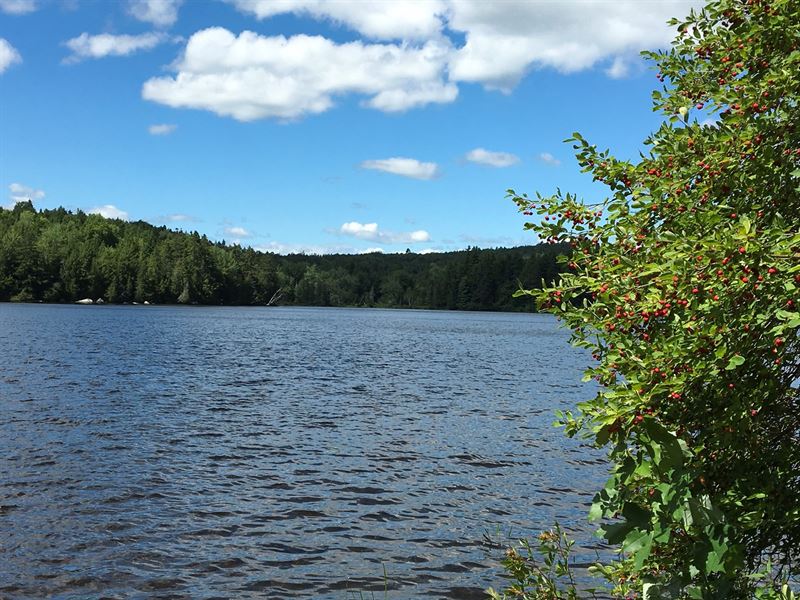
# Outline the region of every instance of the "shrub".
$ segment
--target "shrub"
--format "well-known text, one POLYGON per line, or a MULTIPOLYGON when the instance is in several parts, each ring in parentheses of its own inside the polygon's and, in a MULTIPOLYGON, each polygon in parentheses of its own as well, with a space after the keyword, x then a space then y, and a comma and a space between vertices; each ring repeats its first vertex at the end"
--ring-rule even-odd
POLYGON ((653 94, 655 108, 666 120, 646 142, 647 151, 637 163, 619 160, 574 133, 572 138, 580 167, 611 189, 608 198, 594 205, 560 193, 547 198, 510 194, 525 214, 543 217, 525 226, 552 243, 570 243, 569 272, 553 287, 520 292, 535 296, 541 307, 558 314, 573 331, 573 344, 589 349, 596 362, 586 375, 600 382, 598 395, 560 417, 568 435, 583 434, 609 449, 612 476, 595 497, 589 518, 602 521, 600 533, 621 551, 619 562, 597 568, 614 579, 615 595, 643 594, 647 597, 698 598, 791 597, 787 582, 800 573, 800 341, 800 227, 800 3, 796 0, 717 0, 677 22, 677 37, 668 51, 646 54, 656 62, 663 87, 653 94))

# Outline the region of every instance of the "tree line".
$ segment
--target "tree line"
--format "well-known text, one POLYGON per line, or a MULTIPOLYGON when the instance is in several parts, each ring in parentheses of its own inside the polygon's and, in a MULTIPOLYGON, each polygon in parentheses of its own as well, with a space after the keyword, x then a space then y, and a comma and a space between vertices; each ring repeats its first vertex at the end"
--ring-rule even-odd
POLYGON ((561 244, 491 249, 470 248, 456 252, 419 254, 408 251, 404 254, 322 255, 279 255, 209 240, 205 235, 175 231, 141 221, 128 222, 61 208, 37 211, 30 202, 20 202, 11 209, 0 209, 0 301, 64 303, 90 297, 112 303, 137 302, 230 305, 264 305, 270 302, 291 305, 392 307, 473 310, 534 310, 530 298, 513 298, 515 290, 552 283, 560 268, 555 258, 566 250, 561 244))

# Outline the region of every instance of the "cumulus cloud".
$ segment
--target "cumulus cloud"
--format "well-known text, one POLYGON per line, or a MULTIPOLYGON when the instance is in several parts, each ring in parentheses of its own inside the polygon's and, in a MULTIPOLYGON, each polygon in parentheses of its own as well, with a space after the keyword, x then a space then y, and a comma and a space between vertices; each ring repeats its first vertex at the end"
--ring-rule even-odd
POLYGON ((140 51, 149 50, 168 40, 164 34, 156 32, 147 33, 136 35, 123 35, 105 34, 91 35, 85 32, 77 37, 68 40, 65 44, 73 53, 63 61, 71 64, 86 59, 96 59, 111 56, 125 56, 140 51))
POLYGON ((147 22, 159 27, 168 27, 174 24, 177 18, 179 8, 184 0, 130 0, 128 4, 128 12, 135 18, 141 21, 147 22))
POLYGON ((666 23, 669 18, 686 14, 691 6, 697 6, 701 2, 680 0, 660 0, 648 2, 644 11, 641 2, 635 0, 567 2, 531 2, 524 0, 504 2, 486 2, 479 0, 452 0, 448 28, 464 33, 466 43, 457 50, 449 65, 451 78, 458 81, 476 82, 508 93, 530 69, 550 68, 569 73, 591 68, 601 61, 635 53, 643 49, 666 46, 675 33, 666 23))
POLYGON ((13 208, 14 205, 20 202, 40 200, 45 197, 45 193, 43 190, 37 189, 18 183, 11 183, 9 186, 9 194, 10 204, 6 205, 5 208, 13 208))
POLYGON ((429 180, 435 178, 439 173, 439 168, 437 164, 432 162, 421 162, 415 159, 399 157, 384 159, 363 161, 360 166, 364 169, 377 170, 406 177, 423 180, 429 180))
MULTIPOLYGON (((417 40, 443 37, 445 29, 461 33, 465 40, 464 46, 454 50, 450 63, 451 80, 476 82, 508 92, 528 70, 535 68, 554 68, 563 72, 572 72, 592 67, 600 61, 625 57, 644 49, 667 45, 674 32, 665 24, 669 18, 686 14, 691 7, 702 5, 701 0, 656 0, 648 2, 644 11, 639 0, 562 2, 531 2, 527 0, 509 0, 502 2, 487 2, 483 0, 429 0, 410 3, 352 0, 329 2, 321 0, 227 0, 240 9, 262 19, 288 12, 337 22, 371 38, 417 40)), ((623 63, 617 63, 610 76, 619 76, 623 63)))
POLYGON ((421 243, 430 241, 430 236, 428 232, 424 230, 420 230, 408 232, 403 232, 381 231, 376 223, 368 223, 364 224, 354 221, 345 223, 341 226, 339 232, 343 235, 353 236, 359 239, 371 241, 384 244, 413 243, 421 243))
POLYGON ((513 154, 502 152, 492 152, 479 147, 466 154, 466 159, 471 162, 477 163, 499 168, 511 166, 519 162, 520 158, 513 154))
POLYGON ((172 76, 153 77, 143 85, 143 98, 174 107, 202 109, 245 121, 267 118, 289 120, 330 110, 340 96, 361 95, 365 106, 389 113, 439 103, 451 103, 458 97, 458 83, 469 82, 509 93, 529 71, 548 68, 567 74, 605 64, 608 77, 617 78, 627 76, 634 56, 642 49, 666 46, 675 33, 666 23, 669 17, 683 15, 701 0, 651 0, 644 11, 639 0, 554 2, 462 0, 417 0, 409 3, 378 0, 226 0, 241 11, 261 19, 289 13, 334 22, 376 42, 354 41, 340 44, 322 36, 266 36, 247 31, 237 34, 220 27, 201 30, 190 37, 172 76))
POLYGON ((148 132, 152 135, 157 136, 161 136, 168 135, 172 133, 177 129, 177 125, 171 124, 156 124, 148 126, 148 132))
POLYGON ((542 162, 551 166, 559 166, 561 163, 561 161, 548 152, 543 152, 537 155, 537 159, 542 162))
POLYGON ((11 66, 22 61, 20 54, 8 41, 3 38, 0 38, 0 75, 11 66))
POLYGON ((224 234, 238 238, 244 238, 251 237, 252 233, 243 227, 239 226, 224 227, 224 234))
POLYGON ((458 94, 457 86, 443 79, 450 45, 437 39, 418 46, 399 44, 366 44, 360 41, 339 44, 320 36, 264 36, 246 30, 237 36, 225 28, 215 27, 200 31, 192 35, 178 64, 176 76, 156 77, 145 82, 142 92, 143 98, 174 107, 203 109, 244 121, 271 117, 286 120, 326 111, 332 107, 336 97, 348 94, 364 95, 366 106, 389 112, 401 111, 432 102, 451 102, 458 94))
POLYGON ((442 19, 448 5, 442 0, 415 0, 411 2, 394 2, 383 0, 301 0, 226 0, 241 11, 255 16, 260 20, 280 14, 292 13, 331 21, 357 31, 363 35, 375 39, 429 39, 438 35, 442 27, 442 19))
POLYGON ((86 213, 91 214, 97 214, 109 219, 114 219, 127 220, 129 216, 128 213, 111 204, 107 204, 89 209, 86 213))
POLYGON ((33 12, 38 9, 36 0, 0 0, 0 11, 8 14, 17 15, 21 15, 33 12))

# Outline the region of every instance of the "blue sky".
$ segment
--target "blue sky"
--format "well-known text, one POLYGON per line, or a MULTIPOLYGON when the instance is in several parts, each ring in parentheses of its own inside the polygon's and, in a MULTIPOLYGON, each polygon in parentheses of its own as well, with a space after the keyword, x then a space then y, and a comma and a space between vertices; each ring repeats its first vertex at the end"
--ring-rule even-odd
POLYGON ((604 192, 579 172, 566 139, 574 130, 623 157, 634 157, 659 120, 651 111, 650 93, 657 85, 654 72, 637 57, 640 49, 664 47, 672 36, 665 19, 685 14, 692 3, 676 1, 607 1, 360 0, 0 0, 0 206, 30 197, 39 208, 63 206, 188 230, 270 251, 293 252, 427 251, 534 243, 504 190, 550 193, 557 187, 591 197, 604 192))

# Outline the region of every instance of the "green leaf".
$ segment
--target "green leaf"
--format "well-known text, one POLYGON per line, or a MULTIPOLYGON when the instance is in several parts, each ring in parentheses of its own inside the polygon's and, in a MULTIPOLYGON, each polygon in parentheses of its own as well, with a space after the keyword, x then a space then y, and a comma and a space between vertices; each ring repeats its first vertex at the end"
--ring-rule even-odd
POLYGON ((608 427, 603 427, 596 433, 595 443, 597 446, 601 446, 605 445, 608 441, 610 437, 610 433, 608 427))
POLYGON ((703 592, 699 587, 695 586, 688 586, 685 591, 689 598, 693 600, 703 600, 703 592))
POLYGON ((634 560, 634 565, 636 569, 641 569, 645 561, 649 557, 652 546, 652 532, 642 532, 634 530, 626 538, 622 546, 622 551, 632 555, 634 560))
POLYGON ((740 219, 740 223, 743 230, 745 234, 749 234, 751 229, 751 223, 750 219, 746 216, 742 216, 740 219))
POLYGON ((596 495, 594 500, 591 506, 588 516, 588 521, 596 521, 602 518, 603 513, 603 509, 601 503, 599 495, 596 495))
POLYGON ((730 358, 728 363, 725 369, 728 370, 733 370, 739 366, 744 365, 745 360, 742 356, 737 354, 730 358))
POLYGON ((727 543, 712 540, 712 550, 708 553, 705 566, 705 570, 706 574, 724 571, 724 559, 728 549, 727 543))
POLYGON ((622 543, 628 534, 634 529, 633 525, 627 522, 608 524, 601 527, 598 531, 602 537, 603 537, 607 540, 609 544, 616 545, 622 543))
POLYGON ((684 451, 677 437, 670 432, 654 419, 646 419, 644 423, 644 427, 650 437, 658 446, 658 451, 654 448, 652 453, 653 459, 663 471, 681 467, 684 460, 684 451))

